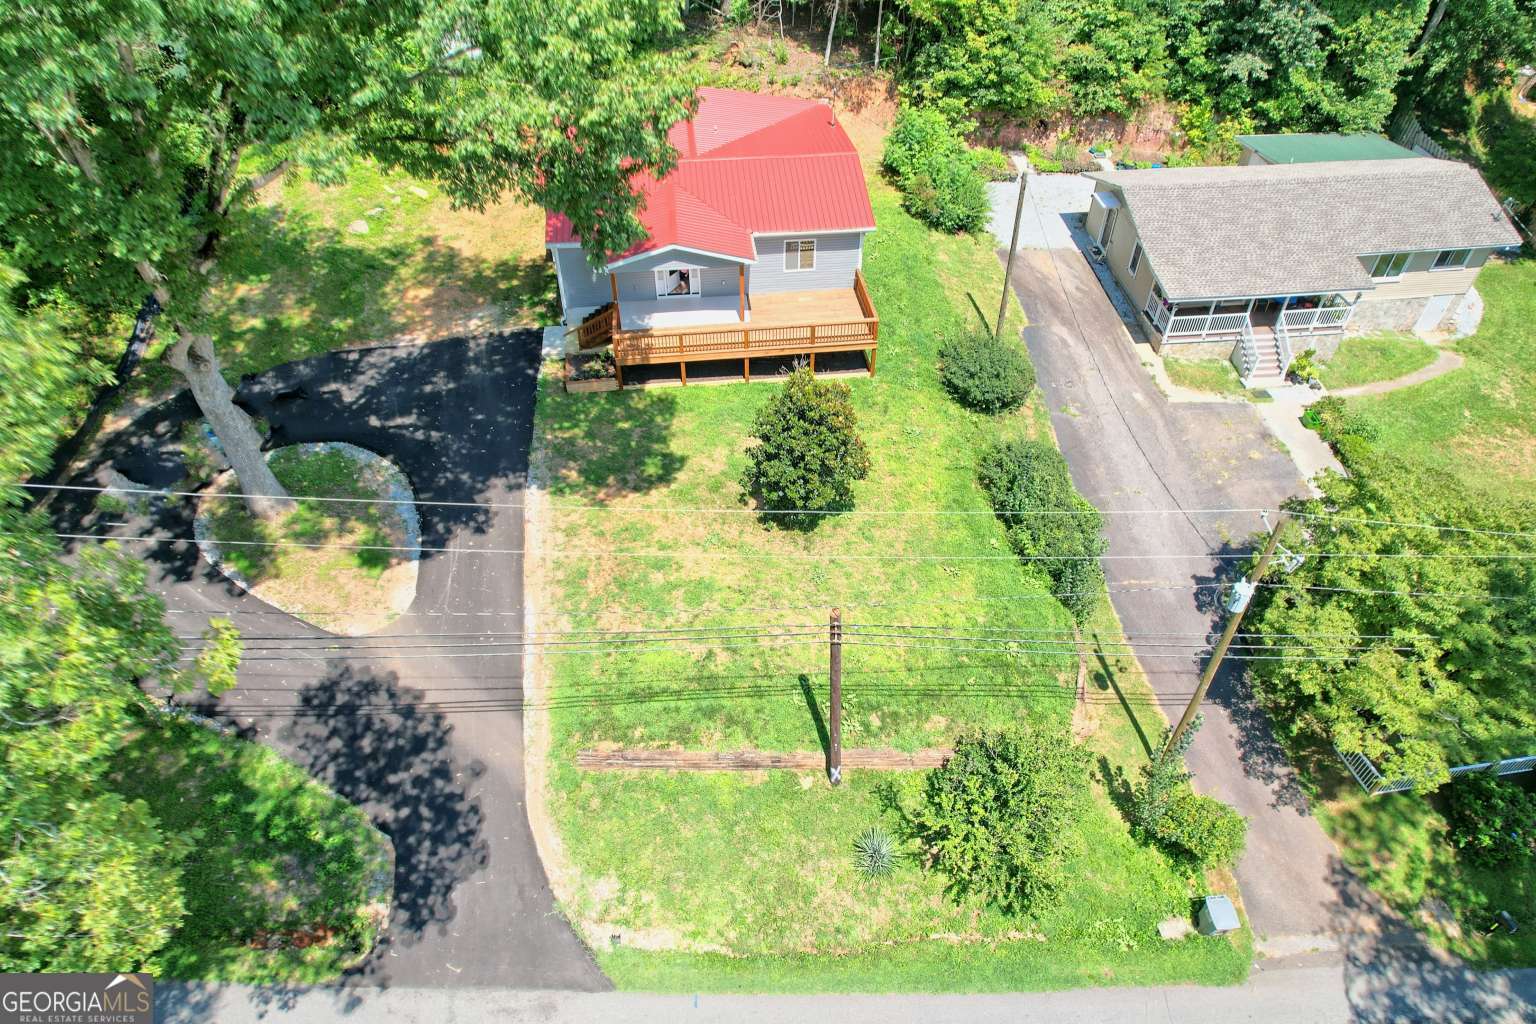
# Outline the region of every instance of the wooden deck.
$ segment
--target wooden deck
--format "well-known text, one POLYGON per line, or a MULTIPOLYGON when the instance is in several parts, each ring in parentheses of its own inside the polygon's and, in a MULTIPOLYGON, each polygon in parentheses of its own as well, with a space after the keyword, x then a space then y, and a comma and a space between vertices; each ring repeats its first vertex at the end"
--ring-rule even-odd
POLYGON ((682 379, 686 384, 688 362, 741 360, 744 378, 750 379, 752 359, 807 355, 814 371, 816 353, 841 352, 864 352, 870 374, 874 373, 879 321, 861 274, 856 272, 853 289, 846 289, 763 294, 750 297, 750 319, 745 323, 669 330, 615 331, 611 337, 621 385, 625 366, 681 363, 682 379))

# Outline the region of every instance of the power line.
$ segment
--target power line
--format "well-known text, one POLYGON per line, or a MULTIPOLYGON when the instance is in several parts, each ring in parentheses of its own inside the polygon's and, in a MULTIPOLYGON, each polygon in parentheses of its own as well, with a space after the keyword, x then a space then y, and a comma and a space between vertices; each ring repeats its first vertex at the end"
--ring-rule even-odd
MULTIPOLYGON (((386 648, 375 653, 359 654, 348 653, 326 656, 325 661, 380 660, 419 660, 473 658, 524 657, 523 645, 516 645, 518 650, 498 650, 475 653, 454 653, 407 655, 392 655, 386 648)), ((618 647, 595 647, 545 650, 540 653, 548 655, 607 654, 626 653, 657 653, 682 649, 678 647, 653 646, 648 648, 618 647)), ((825 638, 797 639, 791 637, 779 642, 762 640, 751 643, 708 644, 707 651, 748 647, 763 649, 802 646, 821 646, 827 642, 825 638)), ((305 659, 266 656, 242 657, 241 662, 269 662, 300 663, 305 659)), ((177 660, 186 661, 196 660, 195 656, 189 657, 184 654, 177 660)))
MULTIPOLYGON (((1025 510, 969 509, 855 509, 839 510, 795 508, 775 510, 737 506, 627 506, 554 504, 542 506, 547 511, 619 514, 740 514, 760 516, 1035 516, 1208 515, 1260 515, 1282 511, 1271 507, 1100 509, 1078 510, 1031 509, 1025 510)), ((532 506, 515 502, 478 502, 422 499, 361 498, 309 495, 263 495, 246 492, 179 491, 145 488, 29 483, 16 484, 26 489, 100 493, 129 494, 155 497, 250 499, 285 497, 308 501, 353 504, 407 505, 455 508, 525 510, 532 506)), ((1536 531, 1508 530, 1453 526, 1432 522, 1363 518, 1342 513, 1289 512, 1299 518, 1331 520, 1366 525, 1387 526, 1491 536, 1536 538, 1536 531)))
MULTIPOLYGON (((555 557, 689 558, 800 561, 916 561, 927 562, 1060 561, 1247 560, 1252 553, 1207 552, 1184 554, 1159 553, 1080 555, 849 554, 833 552, 799 553, 730 552, 697 550, 666 551, 573 549, 547 553, 555 557)), ((457 555, 491 555, 520 556, 539 553, 520 549, 374 545, 325 542, 212 540, 214 546, 283 547, 412 553, 449 553, 457 555)), ((1481 552, 1449 553, 1300 551, 1292 554, 1315 558, 1398 559, 1430 560, 1467 559, 1536 560, 1536 552, 1481 552)), ((162 537, 83 534, 57 532, 51 536, 62 539, 159 544, 199 543, 196 537, 162 537)), ((17 535, 0 532, 0 537, 17 535)))

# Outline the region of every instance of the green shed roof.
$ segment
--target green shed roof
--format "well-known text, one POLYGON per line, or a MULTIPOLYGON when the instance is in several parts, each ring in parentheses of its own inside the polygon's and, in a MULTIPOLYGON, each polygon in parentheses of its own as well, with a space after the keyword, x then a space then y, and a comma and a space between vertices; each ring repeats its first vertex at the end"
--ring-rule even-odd
POLYGON ((1296 133, 1292 134, 1238 135, 1238 141, 1269 161, 1278 164, 1414 158, 1418 155, 1380 135, 1368 133, 1344 134, 1323 134, 1296 133))

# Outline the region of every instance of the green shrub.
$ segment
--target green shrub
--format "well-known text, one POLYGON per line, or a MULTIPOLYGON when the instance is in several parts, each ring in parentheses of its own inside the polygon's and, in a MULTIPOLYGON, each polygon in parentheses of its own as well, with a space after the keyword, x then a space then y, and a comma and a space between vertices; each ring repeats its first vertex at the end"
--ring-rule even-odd
POLYGON ((1026 144, 1026 151, 1031 167, 1039 173, 1058 173, 1062 171, 1062 165, 1060 161, 1049 156, 1035 144, 1026 144))
POLYGON ((786 42, 781 38, 775 38, 771 45, 771 53, 776 64, 781 65, 787 64, 789 59, 789 53, 786 42))
POLYGON ((1320 368, 1316 360, 1317 353, 1315 348, 1309 348, 1293 356, 1288 372, 1295 380, 1306 381, 1320 378, 1320 368))
MULTIPOLYGON (((748 450, 748 465, 742 479, 743 487, 768 510, 845 510, 853 506, 852 483, 867 476, 870 466, 868 452, 857 432, 857 420, 846 384, 818 381, 808 369, 799 368, 788 377, 783 387, 757 412, 751 434, 760 442, 748 450)), ((805 515, 803 525, 813 525, 819 517, 805 515)), ((781 517, 790 526, 799 517, 781 517)))
POLYGON ((1186 785, 1174 791, 1153 833, 1159 841, 1191 859, 1203 868, 1232 867, 1245 846, 1247 819, 1229 806, 1214 798, 1197 794, 1186 785))
POLYGON ((1072 740, 1063 724, 963 735, 945 765, 928 773, 921 802, 908 811, 909 820, 926 853, 929 864, 947 874, 954 895, 982 897, 1008 913, 1029 914, 1049 907, 1058 897, 1078 833, 1074 819, 1081 812, 1087 787, 1088 754, 1072 740))
POLYGON ((960 403, 983 412, 995 413, 1017 408, 1025 402, 1035 385, 1035 372, 1028 356, 1020 345, 998 338, 988 331, 976 331, 945 342, 940 351, 940 377, 947 390, 960 403))
POLYGON ((125 496, 108 491, 104 491, 97 494, 94 503, 95 509, 104 515, 113 516, 120 516, 128 514, 132 510, 132 506, 125 496))
POLYGON ((1007 527, 1010 542, 1016 553, 1042 569, 1050 577, 1054 594, 1079 622, 1085 621, 1102 593, 1103 575, 1098 559, 1106 545, 1100 534, 1102 519, 1097 510, 1077 493, 1070 480, 1065 460, 1053 445, 1045 441, 1016 439, 1001 443, 983 455, 977 476, 989 496, 993 509, 1007 527))
POLYGON ((1141 781, 1132 787, 1129 818, 1133 827, 1143 840, 1155 838, 1158 827, 1179 788, 1186 785, 1191 776, 1186 767, 1184 757, 1203 723, 1203 715, 1197 714, 1180 737, 1178 744, 1170 748, 1168 741, 1172 734, 1172 726, 1165 728, 1157 752, 1150 762, 1140 767, 1141 781))
POLYGON ((1015 179, 1016 171, 1010 158, 999 149, 987 147, 978 147, 971 150, 977 170, 987 181, 1006 181, 1015 179))
POLYGON ((1491 867, 1514 864, 1531 858, 1536 840, 1536 796, 1512 781, 1506 781, 1489 772, 1477 772, 1463 778, 1454 779, 1445 791, 1450 840, 1471 863, 1491 867))
POLYGON ((895 841, 889 832, 878 826, 872 826, 860 834, 854 841, 856 866, 862 875, 872 878, 888 876, 895 868, 895 841))
POLYGON ((903 105, 885 145, 883 164, 903 194, 903 207, 916 218, 938 229, 954 232, 975 230, 985 223, 989 210, 985 184, 974 156, 965 143, 961 129, 936 109, 903 105))

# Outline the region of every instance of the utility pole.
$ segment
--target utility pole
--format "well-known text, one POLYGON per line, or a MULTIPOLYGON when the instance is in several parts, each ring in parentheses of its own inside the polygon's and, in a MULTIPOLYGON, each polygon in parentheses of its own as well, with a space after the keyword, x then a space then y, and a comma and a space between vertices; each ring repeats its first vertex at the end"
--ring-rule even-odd
POLYGON ((1278 543, 1280 533, 1288 518, 1286 513, 1280 512, 1270 530, 1268 539, 1256 564, 1242 587, 1246 591, 1241 595, 1242 601, 1233 612, 1209 660, 1195 692, 1160 756, 1175 748, 1180 738, 1196 715, 1199 707, 1224 659, 1232 640, 1240 625, 1258 583, 1262 581, 1278 543))
POLYGON ((1001 339, 1011 288, 1011 274, 1014 263, 1026 193, 1028 170, 1027 161, 1019 173, 1019 184, 1013 230, 1008 255, 998 315, 996 320, 995 337, 1001 339))
POLYGON ((842 753, 841 719, 842 715, 842 627, 839 609, 833 608, 830 614, 829 629, 829 671, 830 687, 828 731, 829 735, 828 758, 828 772, 831 785, 836 786, 841 783, 842 753))

